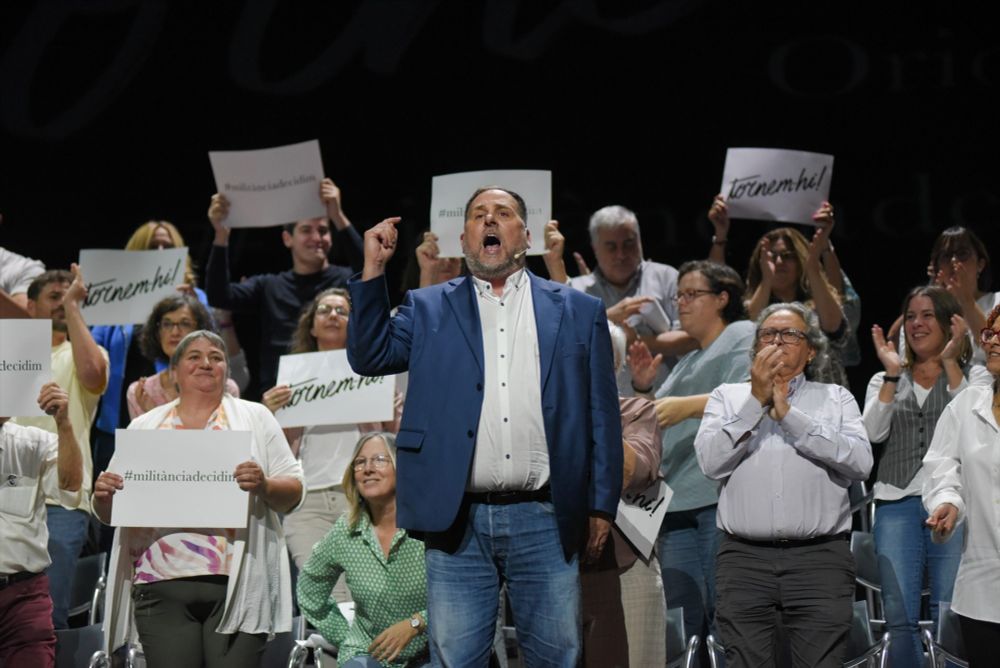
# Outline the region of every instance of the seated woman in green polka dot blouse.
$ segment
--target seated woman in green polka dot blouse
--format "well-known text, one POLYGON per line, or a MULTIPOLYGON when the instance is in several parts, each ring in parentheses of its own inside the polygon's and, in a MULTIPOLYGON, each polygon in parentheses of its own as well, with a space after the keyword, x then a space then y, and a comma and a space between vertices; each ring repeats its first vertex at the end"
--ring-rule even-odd
POLYGON ((350 509, 315 547, 299 576, 297 589, 299 606, 306 617, 330 643, 338 647, 338 663, 343 668, 366 668, 380 666, 407 668, 425 665, 429 660, 426 635, 426 582, 423 543, 408 536, 405 530, 397 528, 395 498, 396 482, 394 437, 387 433, 368 433, 360 438, 343 479, 343 488, 350 509), (355 603, 355 617, 352 625, 348 623, 331 594, 332 588, 343 572, 355 603))

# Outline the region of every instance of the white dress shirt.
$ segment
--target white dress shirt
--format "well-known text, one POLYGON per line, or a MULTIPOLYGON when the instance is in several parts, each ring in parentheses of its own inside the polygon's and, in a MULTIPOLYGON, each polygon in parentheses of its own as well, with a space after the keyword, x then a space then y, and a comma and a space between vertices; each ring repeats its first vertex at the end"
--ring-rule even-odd
POLYGON ((967 521, 966 534, 951 605, 958 614, 979 620, 1000 623, 1000 430, 992 410, 993 394, 992 387, 968 387, 946 407, 937 424, 933 438, 923 461, 926 479, 923 490, 923 505, 930 514, 942 503, 952 503, 958 510, 958 522, 967 521))
POLYGON ((484 365, 484 394, 469 482, 467 490, 477 492, 499 490, 537 490, 548 483, 550 473, 548 450, 541 405, 540 359, 530 280, 523 269, 508 277, 501 297, 496 296, 489 282, 474 277, 483 341, 484 365))
POLYGON ((716 523, 724 531, 750 540, 801 540, 850 531, 851 517, 848 490, 852 480, 866 479, 874 461, 856 401, 847 389, 835 384, 809 382, 801 374, 790 381, 788 414, 779 422, 774 421, 751 392, 751 383, 724 384, 712 391, 694 444, 699 463, 705 475, 722 483, 716 523))

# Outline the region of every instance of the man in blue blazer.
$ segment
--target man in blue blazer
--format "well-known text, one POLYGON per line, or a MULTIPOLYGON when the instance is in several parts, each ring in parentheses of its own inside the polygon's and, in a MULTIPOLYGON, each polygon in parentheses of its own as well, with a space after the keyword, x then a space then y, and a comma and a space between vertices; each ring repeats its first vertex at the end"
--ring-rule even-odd
POLYGON ((527 273, 524 256, 530 243, 523 200, 516 193, 493 187, 476 191, 467 204, 462 246, 472 275, 408 293, 396 315, 391 317, 383 269, 396 249, 398 217, 383 221, 364 234, 365 263, 361 278, 349 282, 353 313, 349 323, 348 357, 356 373, 380 375, 409 371, 408 391, 397 444, 397 525, 425 536, 430 643, 433 662, 450 666, 487 665, 494 632, 500 582, 506 582, 526 665, 576 665, 580 652, 579 551, 594 560, 604 547, 621 491, 623 460, 619 410, 605 310, 600 300, 527 273))

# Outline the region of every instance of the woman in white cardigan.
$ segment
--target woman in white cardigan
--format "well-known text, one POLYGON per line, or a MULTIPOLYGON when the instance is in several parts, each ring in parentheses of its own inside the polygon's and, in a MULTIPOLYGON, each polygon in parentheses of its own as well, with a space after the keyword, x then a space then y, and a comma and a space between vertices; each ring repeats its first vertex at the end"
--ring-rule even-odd
MULTIPOLYGON (((119 528, 115 536, 107 597, 105 635, 109 651, 138 635, 149 666, 207 666, 211 668, 256 664, 269 635, 291 629, 291 589, 287 553, 277 513, 290 511, 300 503, 304 493, 301 467, 293 457, 278 423, 264 406, 230 397, 222 392, 228 375, 225 343, 214 333, 200 330, 187 335, 173 354, 170 367, 179 391, 179 399, 145 413, 130 424, 129 429, 191 429, 247 431, 251 434, 251 459, 235 467, 234 482, 251 495, 247 528, 176 529, 148 527, 119 528)), ((93 510, 103 522, 110 520, 114 494, 126 485, 113 460, 95 483, 93 510)))

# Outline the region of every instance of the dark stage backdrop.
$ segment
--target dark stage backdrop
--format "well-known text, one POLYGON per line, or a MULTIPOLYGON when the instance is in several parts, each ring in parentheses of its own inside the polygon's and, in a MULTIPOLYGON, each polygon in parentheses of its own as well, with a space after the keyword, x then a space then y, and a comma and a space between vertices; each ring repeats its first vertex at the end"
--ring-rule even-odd
MULTIPOLYGON (((719 186, 727 146, 768 146, 827 152, 836 155, 832 193, 838 219, 834 240, 844 266, 863 297, 863 365, 851 373, 858 394, 877 365, 867 332, 873 322, 890 323, 907 288, 924 281, 929 248, 938 231, 952 224, 971 225, 998 256, 995 96, 1000 68, 995 24, 983 16, 922 9, 915 3, 757 3, 672 0, 627 3, 610 0, 439 2, 352 0, 319 3, 95 1, 4 3, 0 25, 1 244, 60 268, 69 265, 81 247, 121 248, 135 225, 152 218, 175 221, 202 264, 211 238, 205 212, 214 187, 206 151, 259 148, 319 138, 327 174, 343 188, 345 211, 362 229, 387 215, 402 215, 402 233, 412 241, 427 224, 432 175, 483 168, 540 168, 553 170, 555 212, 572 248, 590 255, 585 230, 590 212, 609 203, 622 203, 639 213, 646 257, 674 264, 706 255, 711 229, 703 215, 719 186)), ((233 234, 233 275, 285 269, 289 261, 274 229, 233 234)), ((738 221, 730 261, 741 271, 762 223, 738 221)), ((393 284, 401 285, 407 257, 391 266, 393 284)), ((241 336, 252 349, 254 328, 240 321, 241 336)))

